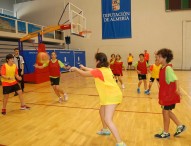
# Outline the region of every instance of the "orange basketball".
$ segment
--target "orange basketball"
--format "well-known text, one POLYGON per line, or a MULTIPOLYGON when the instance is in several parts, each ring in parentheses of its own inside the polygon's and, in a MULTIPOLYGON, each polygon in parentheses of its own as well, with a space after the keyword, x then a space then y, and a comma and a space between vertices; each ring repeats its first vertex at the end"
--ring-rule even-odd
POLYGON ((36 63, 42 63, 43 64, 49 62, 50 56, 49 57, 48 53, 44 52, 39 52, 37 55, 36 61, 38 62, 36 63))

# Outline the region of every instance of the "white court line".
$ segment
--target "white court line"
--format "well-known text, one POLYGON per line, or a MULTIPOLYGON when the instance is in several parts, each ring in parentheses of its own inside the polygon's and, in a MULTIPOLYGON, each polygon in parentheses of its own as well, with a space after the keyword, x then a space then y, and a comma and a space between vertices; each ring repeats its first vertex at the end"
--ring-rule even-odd
POLYGON ((185 95, 191 99, 191 97, 181 86, 180 88, 184 93, 185 95))

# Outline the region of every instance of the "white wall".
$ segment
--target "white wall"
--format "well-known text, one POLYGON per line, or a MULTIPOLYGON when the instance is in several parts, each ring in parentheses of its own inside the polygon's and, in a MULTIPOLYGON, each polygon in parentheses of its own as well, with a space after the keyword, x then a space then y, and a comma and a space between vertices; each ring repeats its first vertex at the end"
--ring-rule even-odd
MULTIPOLYGON (((154 51, 166 47, 172 49, 174 53, 174 57, 173 64, 175 68, 180 68, 182 63, 182 20, 191 20, 191 11, 165 12, 165 0, 131 0, 132 6, 131 5, 132 13, 132 38, 126 39, 106 40, 102 40, 101 4, 101 0, 69 0, 78 6, 83 10, 85 15, 87 18, 87 27, 93 32, 90 39, 86 39, 80 38, 76 36, 71 36, 71 48, 78 48, 85 49, 87 53, 87 65, 93 67, 94 67, 94 55, 97 49, 100 48, 100 51, 105 52, 109 56, 113 53, 119 53, 122 57, 123 60, 126 64, 126 58, 129 52, 133 54, 136 60, 138 59, 138 55, 146 49, 150 52, 151 56, 151 62, 154 62, 154 51)), ((48 25, 57 24, 59 18, 64 7, 64 0, 37 0, 35 1, 26 3, 19 9, 18 14, 22 19, 44 25, 48 25)), ((15 5, 14 9, 18 9, 19 5, 15 5)))
POLYGON ((13 11, 13 6, 15 2, 15 0, 0 0, 0 8, 2 8, 13 11))

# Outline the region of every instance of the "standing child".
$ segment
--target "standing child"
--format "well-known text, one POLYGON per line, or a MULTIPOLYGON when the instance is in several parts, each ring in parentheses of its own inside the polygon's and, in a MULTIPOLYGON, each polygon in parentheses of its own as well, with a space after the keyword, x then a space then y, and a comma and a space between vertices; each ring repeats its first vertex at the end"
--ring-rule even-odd
POLYGON ((115 59, 115 54, 113 54, 111 55, 110 64, 110 68, 112 71, 113 73, 114 69, 114 65, 115 59))
POLYGON ((3 64, 1 68, 1 79, 3 90, 3 96, 4 94, 3 103, 2 114, 5 115, 6 113, 6 106, 8 101, 9 95, 9 93, 13 92, 17 92, 21 103, 21 108, 19 109, 23 110, 30 109, 30 107, 26 106, 24 102, 24 97, 23 99, 22 91, 16 80, 16 79, 20 81, 21 80, 22 80, 21 76, 18 75, 18 70, 15 64, 14 63, 14 56, 12 54, 8 54, 6 57, 6 62, 8 63, 3 64))
POLYGON ((100 104, 101 106, 99 111, 100 113, 101 120, 103 125, 103 129, 96 134, 103 135, 110 135, 110 131, 106 128, 108 127, 110 129, 114 136, 117 142, 117 145, 115 146, 126 146, 125 144, 121 139, 118 131, 117 128, 113 122, 113 118, 114 112, 118 104, 120 104, 122 101, 122 93, 120 89, 115 81, 113 77, 113 75, 109 67, 109 64, 107 60, 107 56, 103 53, 98 53, 95 55, 96 63, 96 69, 93 69, 82 66, 80 67, 84 70, 81 70, 75 67, 73 67, 69 70, 78 72, 81 75, 87 77, 94 77, 95 81, 95 83, 100 99, 100 104))
POLYGON ((51 55, 51 60, 47 63, 46 63, 41 66, 38 66, 36 63, 34 66, 39 69, 44 69, 42 68, 48 67, 49 69, 50 79, 51 85, 55 93, 58 96, 59 100, 57 100, 61 103, 63 100, 61 95, 65 96, 64 97, 64 101, 67 101, 68 99, 68 97, 66 93, 61 89, 60 89, 59 85, 60 81, 60 68, 70 69, 68 68, 70 67, 66 67, 61 61, 57 59, 57 56, 55 52, 52 52, 51 55))
POLYGON ((149 87, 147 91, 147 94, 150 94, 150 91, 153 83, 156 78, 158 87, 159 87, 159 74, 161 67, 160 63, 159 62, 157 58, 155 61, 155 64, 151 65, 150 67, 151 75, 149 83, 149 87))
POLYGON ((135 69, 137 72, 139 81, 137 91, 137 93, 140 93, 140 87, 142 83, 142 79, 144 83, 144 86, 145 92, 143 93, 148 94, 147 91, 147 83, 146 79, 148 78, 146 78, 148 67, 148 65, 145 59, 144 58, 144 54, 140 54, 139 56, 140 60, 135 64, 135 69))
POLYGON ((162 133, 154 135, 156 136, 154 137, 161 138, 166 138, 170 137, 169 128, 170 123, 170 119, 177 125, 177 129, 175 133, 174 132, 174 136, 176 136, 183 132, 186 128, 178 119, 174 113, 171 110, 175 108, 175 104, 178 103, 180 103, 180 92, 179 87, 177 82, 177 78, 172 68, 168 63, 173 59, 173 55, 171 50, 169 49, 162 49, 157 52, 159 63, 163 64, 159 74, 159 81, 160 85, 159 90, 159 104, 161 105, 162 109, 163 118, 164 130, 162 133))
POLYGON ((125 88, 125 84, 124 86, 122 79, 123 73, 122 72, 123 66, 123 62, 121 61, 121 57, 118 53, 116 56, 116 58, 114 64, 114 68, 113 73, 116 79, 116 82, 118 79, 121 84, 123 89, 125 88))
POLYGON ((133 61, 133 57, 131 53, 129 53, 129 55, 127 59, 128 67, 126 68, 130 70, 132 67, 131 68, 133 61))

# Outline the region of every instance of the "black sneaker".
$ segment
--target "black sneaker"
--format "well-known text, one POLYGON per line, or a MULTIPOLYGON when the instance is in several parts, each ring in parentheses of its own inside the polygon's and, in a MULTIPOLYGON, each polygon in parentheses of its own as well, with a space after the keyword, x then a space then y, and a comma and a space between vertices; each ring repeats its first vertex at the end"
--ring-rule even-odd
POLYGON ((177 136, 181 133, 186 130, 186 126, 184 125, 182 125, 178 127, 176 132, 175 132, 174 136, 177 136))
POLYGON ((163 133, 153 135, 157 138, 169 138, 170 137, 170 133, 166 133, 162 132, 163 133))
POLYGON ((18 94, 19 93, 15 92, 14 96, 17 96, 18 94))

